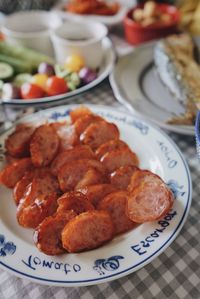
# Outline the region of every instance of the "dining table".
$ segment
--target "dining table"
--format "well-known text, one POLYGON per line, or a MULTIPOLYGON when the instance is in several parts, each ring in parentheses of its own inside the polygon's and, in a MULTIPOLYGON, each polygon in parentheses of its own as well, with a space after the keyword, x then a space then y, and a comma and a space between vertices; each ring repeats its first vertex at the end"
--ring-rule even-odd
MULTIPOLYGON (((168 135, 180 149, 188 164, 190 170, 193 188, 192 195, 192 202, 187 219, 178 235, 168 248, 152 261, 148 264, 135 272, 112 281, 89 286, 73 287, 59 287, 52 285, 44 285, 33 282, 28 279, 18 277, 13 274, 0 268, 0 298, 3 299, 63 299, 74 299, 83 298, 88 299, 92 298, 99 299, 129 299, 127 298, 148 299, 152 298, 161 299, 169 298, 176 299, 200 299, 200 186, 199 182, 200 174, 200 162, 197 158, 195 140, 195 136, 189 136, 182 134, 178 134, 166 131, 168 135)), ((91 104, 108 106, 126 113, 127 109, 116 100, 113 94, 108 77, 102 83, 86 92, 66 101, 65 104, 91 104)), ((115 29, 110 33, 118 55, 122 55, 134 49, 126 44, 122 38, 123 33, 121 28, 115 29), (116 32, 120 32, 117 36, 116 32)), ((4 125, 13 123, 15 119, 25 113, 34 112, 35 108, 30 108, 25 111, 16 110, 11 107, 3 107, 5 113, 4 125)))

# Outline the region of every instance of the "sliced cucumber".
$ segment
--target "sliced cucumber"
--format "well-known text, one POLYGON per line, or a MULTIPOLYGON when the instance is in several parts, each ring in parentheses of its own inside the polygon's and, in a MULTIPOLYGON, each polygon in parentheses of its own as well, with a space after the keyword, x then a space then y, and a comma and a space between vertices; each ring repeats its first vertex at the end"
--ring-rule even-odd
POLYGON ((28 73, 23 73, 19 74, 15 77, 13 82, 16 86, 21 87, 22 84, 28 82, 30 82, 32 78, 32 75, 28 73))
POLYGON ((4 80, 8 79, 12 77, 14 73, 14 70, 12 66, 7 63, 1 62, 0 63, 0 80, 4 80))
POLYGON ((71 73, 72 72, 70 72, 66 69, 60 65, 58 64, 56 64, 54 68, 55 69, 55 73, 57 77, 64 78, 68 77, 71 73))

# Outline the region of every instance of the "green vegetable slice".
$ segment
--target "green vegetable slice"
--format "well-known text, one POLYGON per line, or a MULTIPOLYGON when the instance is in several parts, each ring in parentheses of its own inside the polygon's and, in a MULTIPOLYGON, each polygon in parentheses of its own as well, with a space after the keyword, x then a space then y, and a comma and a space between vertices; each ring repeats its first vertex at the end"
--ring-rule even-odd
POLYGON ((13 82, 16 86, 21 87, 22 84, 28 82, 30 82, 32 77, 32 75, 28 73, 20 73, 22 74, 18 74, 15 78, 13 82))
POLYGON ((1 62, 0 63, 0 80, 4 80, 8 79, 12 77, 14 73, 14 70, 12 66, 7 63, 1 62))

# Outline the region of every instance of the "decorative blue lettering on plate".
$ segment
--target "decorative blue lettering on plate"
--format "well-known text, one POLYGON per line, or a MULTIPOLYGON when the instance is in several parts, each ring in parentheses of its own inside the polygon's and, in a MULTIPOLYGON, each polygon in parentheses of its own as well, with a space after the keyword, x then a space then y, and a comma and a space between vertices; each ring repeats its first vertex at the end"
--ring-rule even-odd
POLYGON ((38 258, 40 257, 30 255, 27 260, 28 261, 22 260, 22 261, 25 265, 33 270, 37 270, 35 269, 39 267, 41 268, 45 268, 49 270, 60 270, 65 272, 65 274, 68 274, 70 272, 77 272, 81 271, 81 266, 78 264, 71 264, 59 262, 56 262, 49 260, 38 258))
POLYGON ((173 153, 172 150, 171 150, 166 146, 164 142, 158 141, 157 141, 160 148, 163 153, 165 158, 167 162, 168 168, 174 168, 178 163, 178 161, 172 158, 174 157, 172 157, 173 153))
POLYGON ((107 112, 98 112, 98 116, 99 115, 103 117, 108 118, 112 120, 121 122, 129 125, 134 127, 140 131, 142 135, 147 135, 149 131, 149 129, 148 125, 145 124, 140 121, 132 120, 127 120, 129 119, 125 116, 118 116, 111 114, 113 113, 107 112))
POLYGON ((0 234, 0 256, 4 257, 8 255, 13 255, 15 253, 16 249, 16 245, 12 242, 6 242, 5 237, 4 235, 0 234))
POLYGON ((53 121, 57 121, 57 120, 62 117, 66 117, 69 116, 70 110, 67 110, 62 113, 60 112, 56 112, 56 111, 51 114, 49 118, 50 119, 55 120, 53 121))
POLYGON ((177 181, 173 180, 169 180, 167 183, 168 186, 171 190, 175 198, 175 199, 179 196, 184 196, 185 192, 182 190, 184 187, 183 185, 179 185, 177 181))
POLYGON ((97 271, 100 275, 104 275, 106 273, 102 270, 113 271, 119 268, 120 265, 119 260, 125 258, 122 256, 112 256, 106 259, 99 259, 94 262, 94 264, 93 269, 97 271))
POLYGON ((155 240, 160 237, 160 236, 164 231, 170 224, 170 221, 177 215, 177 211, 173 211, 173 210, 169 212, 162 220, 158 221, 159 227, 155 229, 152 233, 143 240, 139 242, 140 243, 132 246, 131 245, 131 249, 136 253, 139 255, 141 255, 146 254, 148 249, 155 240))

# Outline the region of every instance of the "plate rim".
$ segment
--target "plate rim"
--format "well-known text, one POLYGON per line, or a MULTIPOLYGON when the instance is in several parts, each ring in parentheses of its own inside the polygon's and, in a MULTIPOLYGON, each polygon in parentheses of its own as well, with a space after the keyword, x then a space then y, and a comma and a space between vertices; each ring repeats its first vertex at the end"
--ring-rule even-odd
MULTIPOLYGON (((0 265, 1 269, 5 270, 18 277, 28 279, 33 282, 45 285, 59 286, 66 287, 77 287, 93 285, 111 281, 112 280, 121 278, 135 272, 150 263, 170 246, 180 232, 187 219, 192 201, 192 181, 189 167, 187 162, 182 152, 173 140, 161 129, 155 125, 144 119, 137 116, 126 111, 121 111, 116 107, 111 107, 104 105, 86 104, 87 107, 91 108, 97 108, 109 110, 112 112, 116 110, 117 113, 124 114, 135 119, 143 122, 152 128, 167 139, 181 159, 184 167, 185 173, 187 177, 188 191, 187 202, 182 216, 176 228, 165 243, 144 260, 133 266, 114 274, 109 275, 105 277, 101 277, 93 279, 77 281, 56 280, 41 278, 36 276, 27 274, 17 270, 7 265, 0 261, 0 265), (140 267, 141 263, 144 266, 140 267)), ((60 110, 64 108, 68 110, 80 106, 79 104, 72 104, 70 105, 64 105, 56 107, 52 108, 44 109, 48 112, 55 111, 56 108, 60 110)), ((1 134, 1 136, 12 129, 17 123, 35 115, 40 115, 41 111, 39 111, 23 117, 13 124, 13 126, 8 129, 1 134)))
POLYGON ((112 71, 114 67, 117 56, 115 48, 113 43, 111 39, 107 36, 103 38, 103 42, 106 43, 107 47, 105 51, 105 56, 106 58, 106 54, 111 56, 111 58, 107 64, 106 63, 106 68, 104 72, 93 81, 88 84, 81 87, 73 91, 66 93, 54 96, 45 97, 37 99, 32 99, 28 100, 18 99, 9 100, 5 99, 0 99, 1 103, 6 106, 16 106, 21 107, 34 106, 49 105, 61 102, 62 101, 69 101, 75 97, 77 97, 99 85, 101 83, 109 76, 112 71))
MULTIPOLYGON (((171 125, 163 122, 158 121, 149 116, 146 115, 141 112, 137 111, 134 106, 126 97, 117 82, 116 75, 116 70, 120 63, 129 57, 137 55, 138 51, 139 53, 145 49, 150 49, 155 46, 156 42, 157 41, 152 41, 134 48, 130 53, 123 55, 121 55, 114 66, 112 71, 109 76, 109 81, 115 97, 122 105, 126 107, 136 115, 141 117, 145 119, 151 123, 155 124, 163 129, 176 133, 185 135, 194 136, 194 126, 175 125, 171 125)), ((138 74, 138 79, 139 81, 140 74, 138 74)), ((139 85, 138 88, 140 89, 139 85)))

